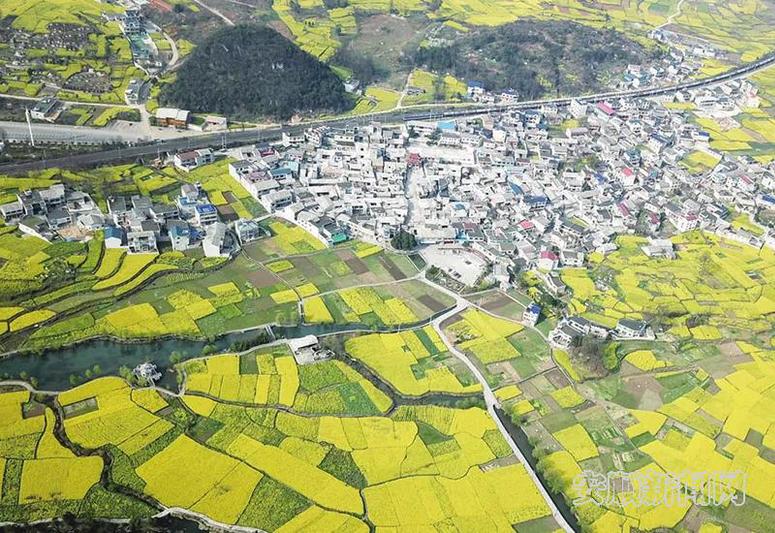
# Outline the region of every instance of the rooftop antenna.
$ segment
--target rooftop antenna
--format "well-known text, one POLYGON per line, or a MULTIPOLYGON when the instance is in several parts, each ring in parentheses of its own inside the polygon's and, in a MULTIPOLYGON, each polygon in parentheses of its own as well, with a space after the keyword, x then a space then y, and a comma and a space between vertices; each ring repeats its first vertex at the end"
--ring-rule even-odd
POLYGON ((35 148, 35 144, 33 132, 31 122, 31 118, 29 110, 26 106, 25 109, 25 114, 28 127, 29 134, 31 145, 34 149, 35 148))

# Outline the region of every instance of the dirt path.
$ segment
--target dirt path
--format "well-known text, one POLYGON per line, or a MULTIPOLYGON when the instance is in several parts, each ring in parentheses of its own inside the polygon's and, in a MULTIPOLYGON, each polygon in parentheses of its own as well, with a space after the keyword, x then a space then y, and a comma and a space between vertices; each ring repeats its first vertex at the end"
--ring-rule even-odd
POLYGON ((674 21, 677 17, 681 15, 682 6, 685 0, 679 0, 676 6, 675 10, 672 14, 668 16, 667 20, 655 29, 660 29, 674 23, 674 21))
POLYGON ((204 9, 210 12, 216 16, 220 18, 227 24, 230 26, 235 26, 234 22, 218 10, 209 6, 200 0, 192 0, 204 9))

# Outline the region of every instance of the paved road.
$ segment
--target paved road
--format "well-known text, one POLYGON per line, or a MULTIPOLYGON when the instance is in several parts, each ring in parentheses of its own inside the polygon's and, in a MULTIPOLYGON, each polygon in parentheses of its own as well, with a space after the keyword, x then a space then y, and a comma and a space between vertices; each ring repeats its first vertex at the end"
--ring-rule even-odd
MULTIPOLYGON (((0 164, 0 173, 17 174, 54 167, 65 168, 80 168, 153 156, 161 152, 172 152, 183 149, 224 144, 228 146, 279 139, 283 130, 294 134, 312 125, 346 126, 369 121, 393 123, 411 120, 450 118, 477 115, 512 109, 523 110, 539 108, 544 105, 564 106, 569 104, 574 98, 566 97, 520 102, 515 104, 486 106, 478 105, 457 106, 445 105, 414 109, 397 110, 360 116, 308 122, 296 125, 220 133, 207 135, 187 133, 190 137, 141 145, 128 148, 68 156, 51 160, 0 164)), ((669 95, 679 91, 713 86, 727 81, 744 77, 771 66, 775 61, 775 52, 763 58, 718 75, 665 87, 599 93, 575 98, 583 103, 592 103, 603 100, 621 98, 639 98, 669 95)))
MULTIPOLYGON (((54 143, 70 143, 99 144, 119 142, 138 142, 146 136, 141 131, 135 132, 129 129, 123 130, 108 128, 95 128, 76 126, 66 126, 50 124, 32 123, 34 137, 37 142, 54 143)), ((0 121, 0 137, 10 141, 29 141, 29 132, 28 125, 23 122, 0 121)))
POLYGON ((454 298, 456 302, 455 307, 431 321, 431 325, 447 347, 448 351, 466 365, 481 385, 488 412, 515 455, 523 466, 544 499, 558 525, 565 531, 569 533, 574 531, 557 507, 539 478, 501 421, 496 412, 496 408, 500 407, 500 403, 482 373, 476 365, 448 339, 442 329, 441 324, 446 320, 469 307, 476 307, 463 297, 441 285, 432 282, 423 276, 420 280, 428 285, 454 298))

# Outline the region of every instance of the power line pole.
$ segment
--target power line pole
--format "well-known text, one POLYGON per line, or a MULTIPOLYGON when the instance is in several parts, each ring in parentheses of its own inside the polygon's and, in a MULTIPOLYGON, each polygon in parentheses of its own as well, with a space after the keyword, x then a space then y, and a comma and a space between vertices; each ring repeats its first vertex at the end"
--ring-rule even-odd
POLYGON ((33 132, 31 122, 31 118, 29 110, 26 106, 25 109, 25 115, 28 127, 29 134, 31 145, 34 149, 35 148, 35 144, 33 132))

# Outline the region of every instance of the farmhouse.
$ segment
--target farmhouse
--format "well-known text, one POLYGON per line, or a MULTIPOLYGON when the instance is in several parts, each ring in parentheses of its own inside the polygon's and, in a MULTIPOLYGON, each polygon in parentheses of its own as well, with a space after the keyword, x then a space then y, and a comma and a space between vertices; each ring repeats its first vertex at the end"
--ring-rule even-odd
POLYGON ((57 119, 61 111, 61 104, 55 97, 46 97, 38 101, 30 112, 30 117, 34 120, 53 122, 57 119))
POLYGON ((158 108, 155 116, 157 125, 162 126, 178 128, 186 128, 189 121, 190 111, 173 108, 158 108))

